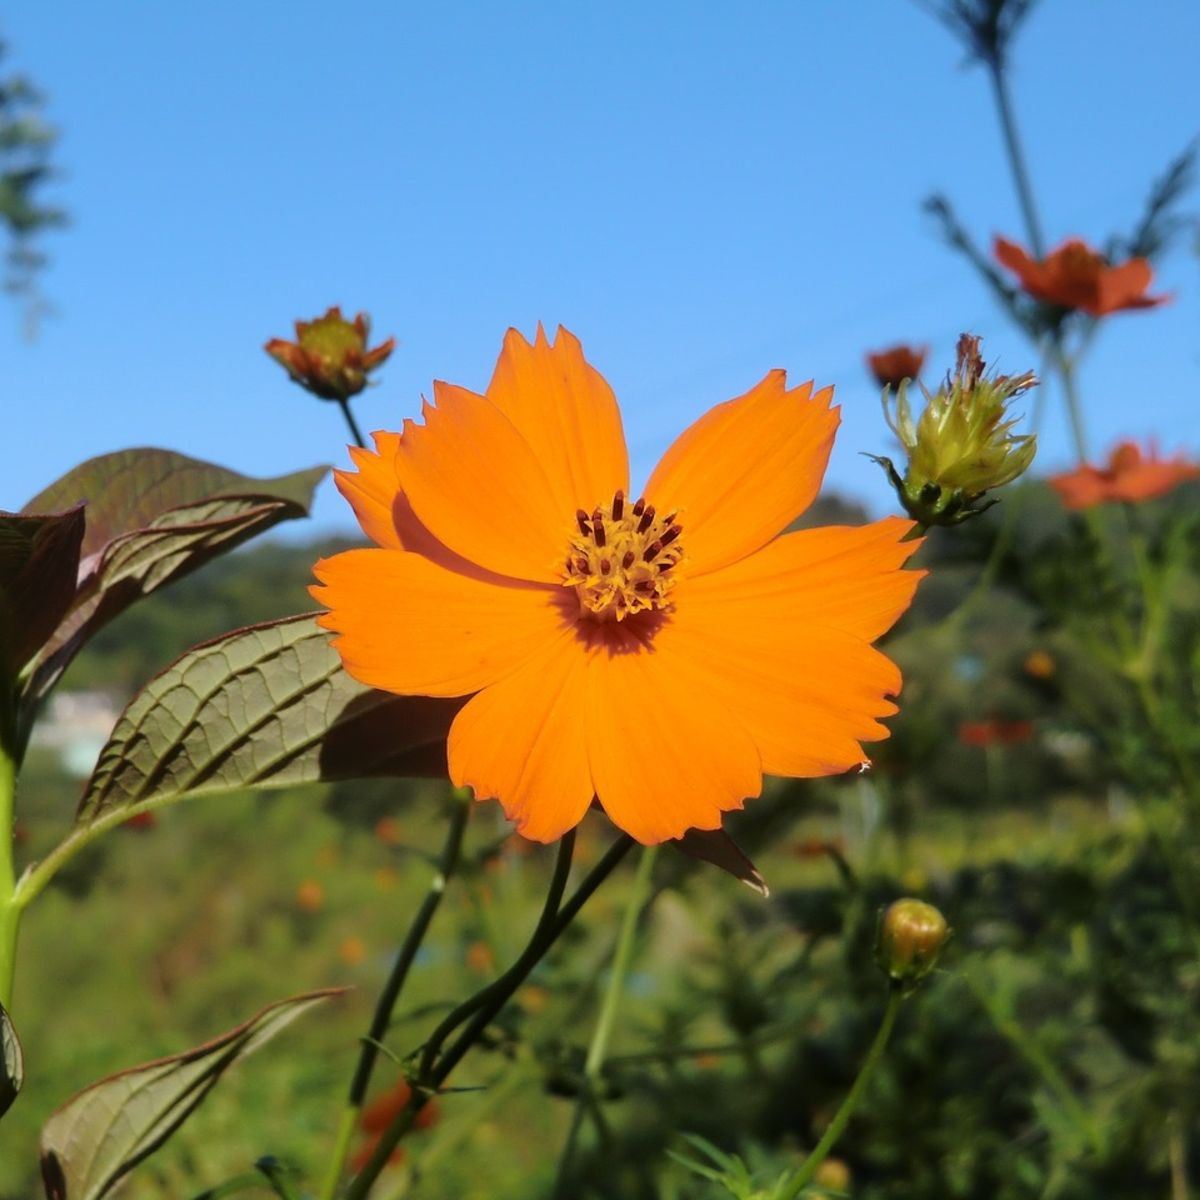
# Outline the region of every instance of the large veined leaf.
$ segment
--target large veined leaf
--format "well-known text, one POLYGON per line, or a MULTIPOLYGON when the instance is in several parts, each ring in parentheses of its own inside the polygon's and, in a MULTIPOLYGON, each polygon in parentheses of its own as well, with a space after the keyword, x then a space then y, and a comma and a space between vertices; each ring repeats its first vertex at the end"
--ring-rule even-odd
POLYGON ((84 516, 81 506, 65 512, 36 516, 0 512, 0 680, 11 680, 48 640, 71 605, 74 598, 84 529, 84 516))
POLYGON ((27 515, 45 513, 83 502, 86 518, 76 592, 72 603, 42 651, 25 693, 35 700, 49 690, 88 636, 134 601, 284 520, 307 515, 313 491, 327 469, 319 467, 270 480, 253 479, 174 452, 138 448, 101 456, 81 464, 33 499, 22 512, 27 515))
POLYGON ((14 1028, 8 1015, 4 1008, 0 1005, 0 1119, 14 1103, 23 1083, 24 1075, 22 1050, 14 1028))
POLYGON ((49 1118, 41 1135, 41 1168, 48 1200, 100 1200, 131 1170, 162 1145, 198 1106, 230 1066, 268 1041, 296 1018, 343 989, 330 989, 297 996, 266 1007, 250 1020, 206 1044, 179 1055, 138 1066, 106 1078, 79 1093, 49 1118))
POLYGON ((190 650, 147 685, 123 712, 84 792, 76 823, 88 825, 115 814, 206 793, 372 776, 437 776, 446 773, 446 738, 450 723, 463 701, 397 696, 363 686, 346 675, 326 633, 311 613, 236 630, 190 650))

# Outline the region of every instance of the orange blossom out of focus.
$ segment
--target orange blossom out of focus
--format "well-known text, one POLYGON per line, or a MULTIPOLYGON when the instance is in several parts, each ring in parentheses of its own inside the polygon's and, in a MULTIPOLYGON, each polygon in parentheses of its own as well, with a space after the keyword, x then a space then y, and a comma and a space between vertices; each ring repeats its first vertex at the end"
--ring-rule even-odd
POLYGON ((899 344, 884 350, 868 353, 865 357, 867 365, 879 387, 897 389, 904 380, 915 380, 919 375, 928 353, 928 347, 915 348, 906 344, 899 344))
POLYGON ((1107 465, 1102 468, 1084 464, 1072 471, 1053 476, 1048 481, 1059 495, 1065 507, 1072 510, 1080 510, 1111 501, 1135 503, 1150 500, 1165 494, 1184 481, 1200 478, 1200 465, 1189 462, 1181 455, 1169 460, 1160 459, 1153 447, 1145 452, 1133 441, 1122 441, 1111 451, 1107 465))
POLYGON ((447 742, 450 778, 482 799, 496 798, 524 837, 550 843, 578 824, 595 797, 617 826, 645 845, 720 826, 723 814, 759 794, 764 774, 798 777, 841 773, 864 762, 862 742, 883 738, 902 681, 896 665, 871 646, 909 606, 921 573, 900 569, 919 543, 904 540, 913 523, 894 517, 856 528, 832 527, 780 534, 818 495, 839 418, 830 389, 790 388, 781 369, 701 417, 670 446, 637 499, 630 492, 628 456, 617 400, 574 336, 561 328, 552 344, 540 326, 534 343, 510 329, 486 395, 438 381, 422 420, 375 436, 375 450, 351 449, 357 472, 337 472, 337 482, 376 548, 353 550, 317 562, 315 594, 347 672, 362 683, 401 694, 470 698, 455 717, 447 742))
POLYGON ((1168 302, 1171 297, 1146 295, 1152 280, 1152 267, 1146 258, 1133 258, 1111 267, 1105 258, 1080 239, 1067 240, 1041 260, 1033 259, 1021 246, 997 236, 993 245, 994 257, 1005 267, 1016 275, 1022 289, 1036 299, 1070 310, 1078 309, 1098 318, 1118 311, 1152 307, 1168 302))

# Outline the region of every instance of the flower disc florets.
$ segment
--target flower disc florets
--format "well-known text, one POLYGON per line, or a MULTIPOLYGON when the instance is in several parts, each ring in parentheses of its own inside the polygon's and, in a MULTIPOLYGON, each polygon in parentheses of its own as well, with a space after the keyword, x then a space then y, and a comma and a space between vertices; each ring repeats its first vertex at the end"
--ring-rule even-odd
POLYGON ((590 516, 582 508, 575 514, 579 533, 571 538, 565 566, 564 584, 576 590, 582 615, 601 621, 621 620, 640 612, 665 609, 676 578, 673 570, 684 556, 678 539, 683 527, 675 521, 677 513, 661 516, 642 498, 629 506, 622 490, 617 490, 609 507, 598 506, 590 516))

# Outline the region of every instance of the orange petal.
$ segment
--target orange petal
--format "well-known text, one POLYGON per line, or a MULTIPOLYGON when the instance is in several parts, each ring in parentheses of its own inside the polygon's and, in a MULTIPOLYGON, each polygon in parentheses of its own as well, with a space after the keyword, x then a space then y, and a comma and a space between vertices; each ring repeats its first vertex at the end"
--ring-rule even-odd
POLYGON ((926 572, 900 569, 922 542, 901 540, 915 525, 911 520, 891 517, 859 527, 834 526, 810 529, 783 535, 754 555, 724 569, 680 585, 687 590, 678 596, 686 611, 695 605, 721 611, 732 622, 741 614, 764 614, 770 620, 817 624, 841 630, 869 642, 886 632, 910 605, 918 583, 926 572))
POLYGON ((423 426, 407 420, 395 457, 397 475, 417 517, 437 539, 468 560, 497 573, 519 579, 558 583, 562 580, 562 561, 573 524, 574 510, 560 510, 545 474, 531 447, 505 415, 485 398, 460 387, 435 383, 435 405, 425 405, 423 426))
POLYGON ((813 501, 820 487, 839 420, 839 410, 830 408, 831 387, 811 396, 811 382, 788 391, 785 372, 776 369, 747 394, 714 407, 684 432, 668 450, 647 483, 645 497, 662 512, 679 510, 688 575, 703 574, 743 558, 769 542, 813 501))
POLYGON ((902 681, 896 665, 868 644, 907 607, 920 573, 897 570, 914 545, 895 542, 910 523, 893 518, 859 530, 815 530, 789 535, 748 561, 702 579, 679 584, 676 611, 655 642, 665 666, 681 659, 695 664, 700 690, 719 689, 759 750, 765 773, 788 776, 816 776, 844 771, 865 759, 860 741, 884 738, 889 733, 876 719, 897 711, 886 697, 898 693, 902 681))
POLYGON ((450 775, 456 786, 470 786, 478 799, 497 798, 521 835, 538 842, 552 842, 579 823, 591 802, 594 792, 588 761, 584 719, 587 666, 586 652, 566 629, 518 668, 468 701, 451 726, 448 745, 450 775))
POLYGON ((745 799, 759 795, 762 775, 758 753, 746 732, 717 697, 727 690, 713 687, 686 657, 675 656, 663 662, 656 634, 652 647, 640 645, 630 630, 611 626, 601 632, 607 643, 594 646, 589 665, 587 732, 590 763, 597 796, 613 823, 640 842, 652 844, 682 836, 689 828, 717 829, 724 811, 741 808, 745 799))
POLYGON ((613 392, 601 375, 586 361, 577 337, 560 327, 551 346, 540 324, 532 346, 516 329, 509 330, 486 396, 508 417, 532 448, 547 474, 559 511, 572 515, 581 507, 590 513, 596 505, 609 501, 617 488, 628 492, 628 459, 620 414, 613 392))
POLYGON ((1014 273, 1024 282, 1040 269, 1040 264, 1029 256, 1023 247, 997 235, 993 241, 993 254, 997 261, 1014 273))
POLYGON ((322 585, 309 589, 314 597, 330 610, 319 618, 319 623, 339 635, 333 642, 349 674, 364 684, 407 695, 454 697, 476 692, 508 674, 553 636, 564 620, 559 609, 563 591, 514 581, 500 582, 461 575, 414 553, 372 549, 349 551, 319 561, 313 569, 322 585))
POLYGON ((405 549, 394 520, 393 504, 401 492, 393 461, 401 438, 397 433, 377 432, 372 435, 376 450, 355 446, 347 447, 357 472, 334 470, 334 480, 338 489, 351 506, 365 534, 381 547, 393 549, 405 549))

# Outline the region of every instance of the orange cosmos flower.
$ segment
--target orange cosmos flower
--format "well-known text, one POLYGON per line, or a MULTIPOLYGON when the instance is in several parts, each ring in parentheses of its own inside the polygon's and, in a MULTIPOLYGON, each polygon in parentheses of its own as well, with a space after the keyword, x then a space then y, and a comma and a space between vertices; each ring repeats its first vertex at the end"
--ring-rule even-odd
POLYGON ((1033 723, 1027 720, 992 718, 978 721, 967 721, 960 724, 958 732, 959 741, 966 746, 985 748, 995 745, 1014 745, 1030 739, 1034 733, 1033 723))
POLYGON ((358 313, 352 322, 345 320, 339 306, 333 306, 323 316, 308 322, 295 321, 296 343, 276 338, 265 343, 264 350, 287 370, 292 380, 324 400, 344 400, 362 391, 367 384, 367 375, 387 359, 395 347, 395 338, 390 338, 368 351, 369 319, 365 313, 358 313))
POLYGON ((905 379, 914 380, 918 377, 928 352, 927 346, 919 349, 904 344, 900 344, 889 348, 866 355, 866 362, 878 385, 885 388, 897 389, 905 379))
POLYGON ((1111 451, 1107 466, 1099 468, 1084 464, 1073 471, 1050 477, 1048 482, 1057 491, 1067 509, 1082 510, 1108 501, 1141 502, 1163 495, 1184 481, 1200 477, 1200 466, 1188 462, 1182 455, 1170 460, 1161 460, 1153 448, 1144 453, 1138 445, 1130 441, 1122 441, 1111 451))
POLYGON ((1152 307, 1165 303, 1172 297, 1146 295, 1152 279, 1152 268, 1146 258, 1133 258, 1117 266, 1110 266, 1105 258, 1080 239, 1069 239, 1042 260, 1033 259, 1022 247, 1001 237, 995 237, 993 247, 994 257, 1016 275, 1023 290, 1037 299, 1069 309, 1080 309, 1097 318, 1121 310, 1152 307))
POLYGON ((720 825, 722 814, 761 792, 762 775, 819 776, 843 771, 864 761, 860 741, 882 738, 902 679, 894 664, 870 646, 910 604, 919 575, 899 569, 917 545, 903 540, 913 522, 893 517, 861 528, 837 527, 779 534, 815 499, 839 420, 830 389, 788 388, 782 370, 702 417, 671 445, 636 501, 630 497, 628 458, 617 401, 572 334, 560 329, 552 345, 540 327, 534 344, 510 330, 486 396, 438 382, 422 423, 375 435, 376 450, 351 449, 357 473, 339 472, 336 481, 378 549, 352 550, 317 563, 314 596, 330 610, 321 616, 350 675, 368 685, 403 694, 468 697, 447 738, 450 778, 482 798, 497 798, 524 837, 549 843, 579 823, 595 796, 616 825, 647 845, 720 825))

